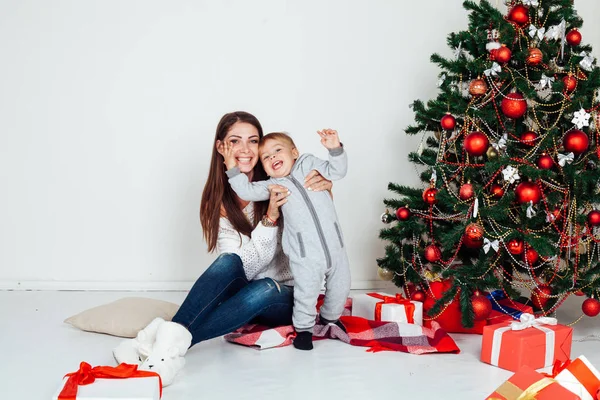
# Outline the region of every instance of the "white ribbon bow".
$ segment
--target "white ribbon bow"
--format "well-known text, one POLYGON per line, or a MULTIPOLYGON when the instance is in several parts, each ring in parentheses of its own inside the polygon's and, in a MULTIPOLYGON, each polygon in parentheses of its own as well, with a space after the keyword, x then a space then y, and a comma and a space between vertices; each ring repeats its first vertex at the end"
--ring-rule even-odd
POLYGON ((530 200, 529 205, 526 211, 526 215, 528 219, 529 219, 533 218, 536 214, 536 212, 533 208, 533 201, 531 201, 530 200))
POLYGON ((529 27, 529 34, 533 39, 537 34, 538 39, 541 40, 543 39, 546 31, 544 27, 538 28, 540 29, 536 28, 532 23, 529 27))
POLYGON ((575 153, 571 152, 565 155, 559 153, 558 155, 559 165, 562 167, 564 167, 566 163, 570 164, 573 162, 574 158, 574 154, 575 153))
POLYGON ((520 177, 518 173, 518 169, 511 166, 507 166, 502 172, 505 181, 509 181, 512 185, 516 180, 520 179, 520 177))
POLYGON ((587 53, 582 51, 579 55, 580 56, 584 57, 579 63, 579 65, 583 68, 588 71, 592 71, 592 65, 595 59, 594 57, 587 53))
POLYGON ((499 139, 498 143, 492 143, 492 147, 493 147, 498 151, 499 151, 506 148, 507 139, 507 135, 508 134, 504 133, 500 140, 499 139))
POLYGON ((498 240, 490 241, 489 239, 485 238, 484 239, 484 244, 483 248, 485 253, 487 254, 491 248, 496 252, 498 252, 499 248, 499 242, 498 240))
POLYGON ((539 3, 539 1, 537 0, 523 0, 523 4, 528 6, 537 7, 538 7, 539 3))
POLYGON ((539 86, 537 86, 541 89, 543 89, 547 86, 549 88, 551 88, 552 85, 555 80, 555 78, 553 77, 549 77, 544 74, 543 73, 539 82, 539 86))
POLYGON ((446 74, 444 72, 440 77, 437 84, 438 87, 441 87, 446 78, 446 74))
POLYGON ((437 174, 435 170, 433 170, 430 180, 430 182, 432 182, 435 186, 435 184, 437 181, 437 174))
POLYGON ((501 73, 501 69, 500 65, 495 62, 493 62, 492 66, 490 69, 486 69, 483 73, 487 76, 493 75, 491 76, 497 76, 500 71, 501 73))
POLYGON ((565 27, 566 29, 566 23, 563 19, 559 25, 550 26, 547 31, 545 35, 546 39, 556 40, 560 38, 564 35, 565 27))
POLYGON ((571 122, 575 124, 580 129, 585 126, 589 126, 589 120, 592 116, 583 108, 580 109, 580 110, 574 113, 574 117, 571 122))
POLYGON ((523 330, 532 327, 543 325, 557 325, 557 319, 552 317, 540 317, 536 319, 534 315, 527 313, 523 313, 520 317, 520 322, 514 320, 511 324, 511 330, 523 330))

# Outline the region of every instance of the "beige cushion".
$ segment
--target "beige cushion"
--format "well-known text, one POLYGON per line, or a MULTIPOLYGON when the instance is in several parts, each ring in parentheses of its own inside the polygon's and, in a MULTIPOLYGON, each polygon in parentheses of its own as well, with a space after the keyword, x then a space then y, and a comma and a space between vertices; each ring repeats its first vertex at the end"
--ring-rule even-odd
POLYGON ((85 331, 103 333, 116 336, 132 338, 136 336, 139 331, 145 327, 155 318, 159 317, 170 321, 180 306, 170 302, 148 298, 134 297, 127 297, 113 302, 86 310, 76 315, 67 318, 64 322, 85 331))

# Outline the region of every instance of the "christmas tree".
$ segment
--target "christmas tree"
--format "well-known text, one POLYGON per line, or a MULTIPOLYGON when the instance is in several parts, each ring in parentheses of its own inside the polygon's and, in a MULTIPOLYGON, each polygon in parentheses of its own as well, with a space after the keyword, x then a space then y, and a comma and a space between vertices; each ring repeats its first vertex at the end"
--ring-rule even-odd
POLYGON ((599 314, 600 274, 600 211, 595 208, 599 201, 600 113, 598 99, 600 72, 578 29, 583 24, 570 0, 527 0, 507 2, 508 14, 504 14, 487 1, 464 1, 463 7, 470 12, 468 30, 449 34, 447 42, 454 52, 448 59, 434 53, 430 60, 441 68, 438 81, 439 95, 425 104, 418 100, 412 103, 416 122, 405 130, 410 135, 424 135, 420 147, 409 155, 409 161, 422 167, 423 188, 416 188, 390 183, 388 187, 397 197, 383 200, 388 210, 381 219, 391 225, 381 230, 380 238, 388 241, 385 256, 377 260, 381 278, 391 280, 415 300, 435 300, 428 315, 440 314, 451 302, 459 302, 463 325, 467 327, 489 315, 491 304, 484 292, 500 288, 510 299, 529 292, 534 309, 544 315, 552 313, 570 294, 587 295, 582 311, 591 317, 599 314), (433 295, 432 284, 438 280, 448 284, 442 295, 433 295))

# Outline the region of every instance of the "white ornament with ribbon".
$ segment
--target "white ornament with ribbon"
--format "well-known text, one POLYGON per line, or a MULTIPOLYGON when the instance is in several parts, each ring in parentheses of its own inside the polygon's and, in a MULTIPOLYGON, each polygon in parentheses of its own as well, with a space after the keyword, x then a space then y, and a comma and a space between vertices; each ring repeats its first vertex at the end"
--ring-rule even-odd
POLYGON ((574 153, 572 152, 569 153, 565 155, 565 154, 558 153, 557 158, 558 156, 559 164, 562 168, 563 167, 567 164, 571 164, 573 162, 574 158, 574 153))

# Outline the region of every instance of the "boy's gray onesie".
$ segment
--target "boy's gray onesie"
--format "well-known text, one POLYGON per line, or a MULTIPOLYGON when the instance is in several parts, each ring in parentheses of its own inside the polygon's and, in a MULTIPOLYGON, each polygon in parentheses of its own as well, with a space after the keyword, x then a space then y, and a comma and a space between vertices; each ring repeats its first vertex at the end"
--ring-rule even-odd
POLYGON ((284 217, 282 245, 285 253, 289 258, 291 270, 295 281, 294 292, 293 325, 297 331, 312 331, 316 318, 316 304, 324 276, 325 278, 325 299, 320 311, 323 318, 334 321, 341 316, 349 293, 351 280, 348 260, 344 247, 343 238, 332 198, 327 191, 308 191, 303 186, 306 175, 312 170, 317 170, 325 179, 336 180, 343 178, 347 171, 347 156, 345 150, 341 147, 329 151, 329 161, 322 160, 310 154, 303 154, 296 160, 289 175, 281 178, 271 178, 265 181, 249 182, 247 176, 241 173, 237 167, 227 171, 230 184, 239 197, 248 201, 260 201, 269 199, 270 195, 268 185, 275 184, 286 186, 291 192, 287 202, 281 208, 284 217))

